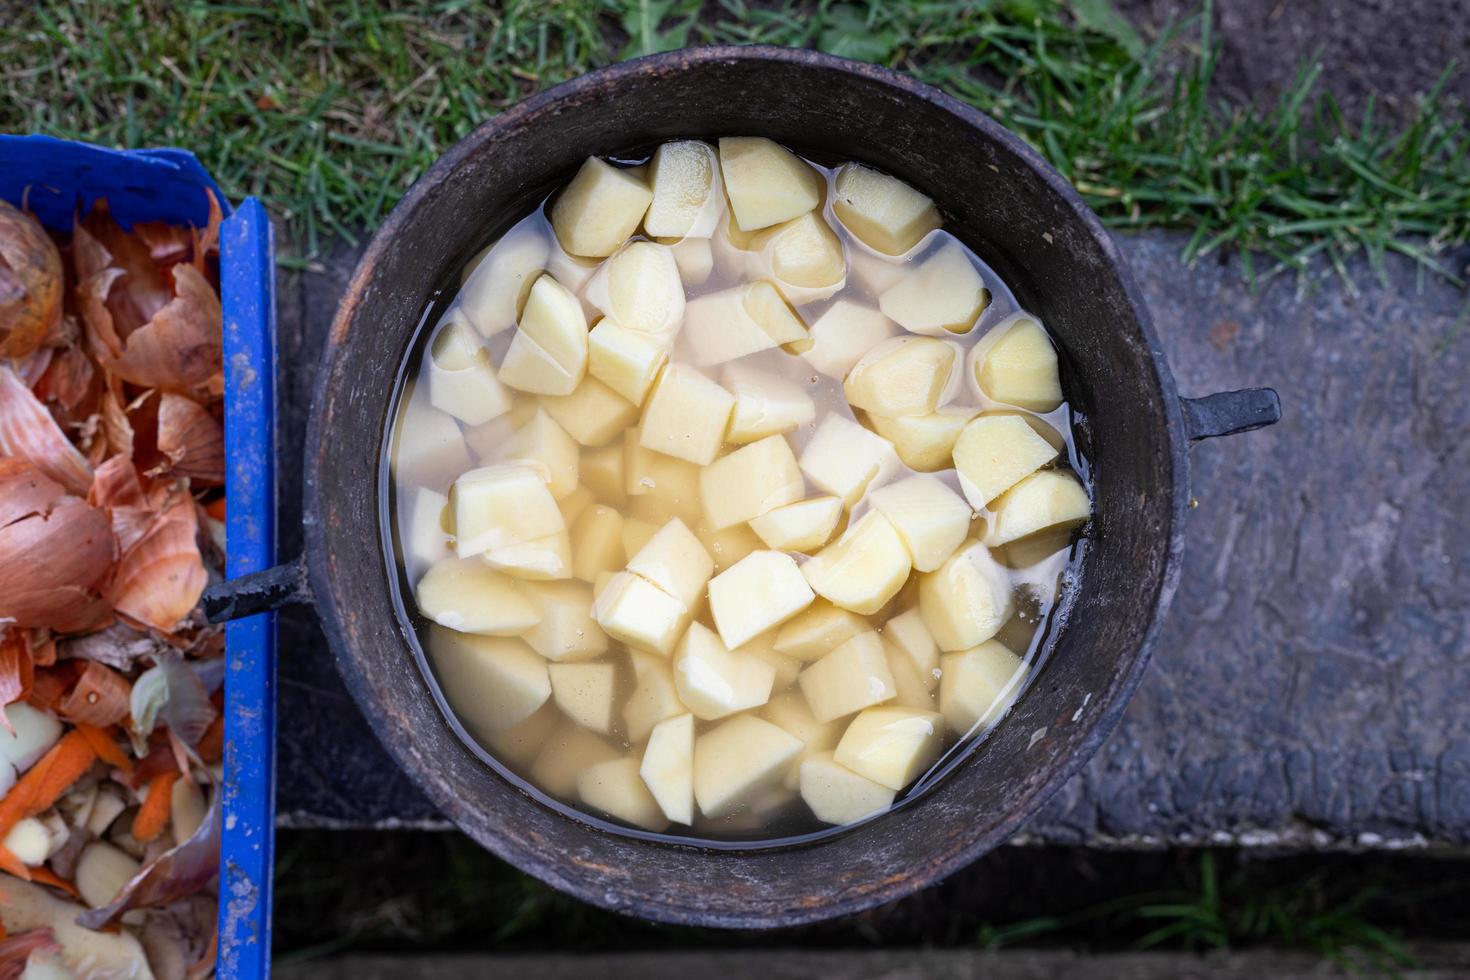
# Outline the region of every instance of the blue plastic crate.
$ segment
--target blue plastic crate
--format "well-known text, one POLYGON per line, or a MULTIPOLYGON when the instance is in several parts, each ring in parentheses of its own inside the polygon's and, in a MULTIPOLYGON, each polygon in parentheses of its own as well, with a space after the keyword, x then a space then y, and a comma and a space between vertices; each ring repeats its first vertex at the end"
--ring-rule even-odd
MULTIPOLYGON (((0 136, 0 197, 18 205, 23 201, 47 226, 69 232, 75 212, 103 196, 121 224, 150 220, 205 225, 209 216, 206 190, 214 192, 226 217, 221 232, 220 273, 224 328, 227 531, 227 578, 233 578, 272 566, 275 560, 275 309, 273 239, 267 214, 257 200, 247 199, 235 210, 192 153, 172 148, 120 151, 40 136, 0 136)), ((256 978, 269 976, 275 770, 275 614, 263 614, 227 625, 226 646, 227 665, 218 975, 222 978, 256 978)))

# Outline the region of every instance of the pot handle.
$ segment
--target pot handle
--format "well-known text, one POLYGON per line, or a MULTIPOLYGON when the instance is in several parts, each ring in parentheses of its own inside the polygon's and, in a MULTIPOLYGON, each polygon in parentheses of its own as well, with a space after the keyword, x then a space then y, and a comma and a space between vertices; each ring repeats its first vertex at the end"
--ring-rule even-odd
POLYGON ((1217 393, 1199 398, 1180 398, 1186 436, 1192 444, 1204 439, 1246 432, 1274 424, 1281 419, 1280 399, 1276 391, 1270 388, 1251 388, 1217 393))
POLYGON ((235 620, 297 604, 311 604, 313 597, 307 575, 304 558, 299 557, 293 561, 216 584, 207 588, 202 595, 201 603, 208 622, 215 624, 235 620))

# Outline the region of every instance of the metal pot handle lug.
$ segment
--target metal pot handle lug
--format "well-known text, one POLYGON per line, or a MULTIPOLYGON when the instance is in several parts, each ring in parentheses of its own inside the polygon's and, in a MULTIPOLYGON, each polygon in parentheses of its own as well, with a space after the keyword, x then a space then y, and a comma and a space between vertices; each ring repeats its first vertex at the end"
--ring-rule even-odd
POLYGON ((304 557, 299 557, 292 561, 210 586, 202 594, 201 605, 209 623, 221 623, 275 610, 291 605, 313 603, 313 595, 309 584, 304 557))
POLYGON ((1191 444, 1206 439, 1250 431, 1277 423, 1281 417, 1280 399, 1276 391, 1270 388, 1251 388, 1217 393, 1199 398, 1180 398, 1186 434, 1191 444))

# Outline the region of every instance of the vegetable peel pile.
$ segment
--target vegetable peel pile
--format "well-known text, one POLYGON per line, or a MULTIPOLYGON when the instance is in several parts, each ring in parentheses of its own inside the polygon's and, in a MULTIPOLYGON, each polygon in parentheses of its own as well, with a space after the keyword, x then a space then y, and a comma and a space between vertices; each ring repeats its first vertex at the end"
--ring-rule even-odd
POLYGON ((187 978, 213 975, 220 820, 217 789, 223 746, 223 634, 196 610, 202 590, 223 573, 224 463, 221 309, 216 283, 220 209, 211 195, 209 220, 202 229, 143 222, 124 229, 101 200, 75 219, 71 235, 54 237, 23 209, 0 200, 0 976, 187 978))

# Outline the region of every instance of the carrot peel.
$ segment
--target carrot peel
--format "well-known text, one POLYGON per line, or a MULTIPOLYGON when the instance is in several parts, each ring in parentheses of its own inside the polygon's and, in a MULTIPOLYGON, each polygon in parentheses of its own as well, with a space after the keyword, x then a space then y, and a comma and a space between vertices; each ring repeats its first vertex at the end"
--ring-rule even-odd
POLYGON ((98 756, 85 737, 75 729, 64 735, 37 763, 20 778, 0 803, 0 836, 6 834, 20 819, 37 814, 51 807, 91 766, 98 756))
POLYGON ((168 822, 171 811, 171 798, 174 785, 180 774, 175 770, 162 773, 151 780, 147 796, 134 819, 131 832, 134 838, 145 843, 157 838, 168 822))

